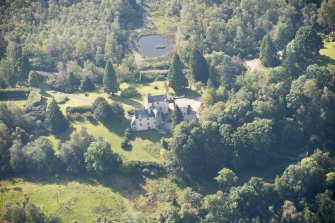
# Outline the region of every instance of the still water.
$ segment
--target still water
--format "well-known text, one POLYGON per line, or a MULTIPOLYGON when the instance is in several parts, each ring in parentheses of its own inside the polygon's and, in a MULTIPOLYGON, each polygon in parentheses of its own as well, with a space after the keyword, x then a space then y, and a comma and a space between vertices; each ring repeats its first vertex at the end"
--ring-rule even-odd
POLYGON ((139 38, 138 43, 140 49, 144 55, 144 56, 149 57, 157 57, 162 55, 168 52, 170 47, 170 45, 169 43, 164 37, 160 35, 155 34, 153 35, 146 35, 139 38))

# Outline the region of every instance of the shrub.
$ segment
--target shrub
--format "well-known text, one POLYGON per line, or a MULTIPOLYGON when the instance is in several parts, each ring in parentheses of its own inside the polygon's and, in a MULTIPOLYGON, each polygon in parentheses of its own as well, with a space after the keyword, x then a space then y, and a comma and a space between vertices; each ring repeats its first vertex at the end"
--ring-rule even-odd
POLYGON ((69 99, 66 95, 56 95, 55 98, 55 102, 56 100, 57 104, 62 104, 66 103, 69 99))
POLYGON ((131 86, 130 86, 126 88, 121 91, 121 97, 127 98, 136 97, 140 95, 140 94, 135 87, 131 86))
POLYGON ((166 172, 163 165, 155 162, 147 161, 127 161, 122 164, 122 170, 124 173, 131 174, 143 174, 143 170, 146 169, 147 169, 151 172, 153 172, 157 175, 155 176, 161 176, 165 174, 166 172))
POLYGON ((125 150, 127 150, 131 148, 132 147, 131 144, 130 144, 128 139, 124 138, 123 138, 120 143, 120 147, 125 150))
POLYGON ((31 90, 28 96, 28 97, 25 107, 26 105, 26 110, 28 111, 32 109, 32 108, 37 106, 41 104, 42 100, 42 96, 41 91, 42 90, 38 89, 35 88, 31 90))

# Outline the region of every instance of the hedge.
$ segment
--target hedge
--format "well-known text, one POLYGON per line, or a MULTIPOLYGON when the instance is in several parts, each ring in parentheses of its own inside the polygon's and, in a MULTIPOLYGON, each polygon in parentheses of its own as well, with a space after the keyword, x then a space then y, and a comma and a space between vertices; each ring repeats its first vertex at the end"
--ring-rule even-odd
POLYGON ((78 106, 74 107, 66 107, 66 114, 79 113, 93 112, 92 106, 78 106))
POLYGON ((155 173, 156 176, 160 176, 165 174, 166 173, 165 169, 163 165, 155 162, 147 161, 125 161, 122 166, 122 171, 127 174, 143 174, 143 170, 147 169, 150 173, 151 172, 155 173))
POLYGON ((6 89, 0 89, 0 100, 5 100, 16 99, 14 100, 23 99, 27 99, 28 95, 31 90, 30 88, 8 88, 6 89))

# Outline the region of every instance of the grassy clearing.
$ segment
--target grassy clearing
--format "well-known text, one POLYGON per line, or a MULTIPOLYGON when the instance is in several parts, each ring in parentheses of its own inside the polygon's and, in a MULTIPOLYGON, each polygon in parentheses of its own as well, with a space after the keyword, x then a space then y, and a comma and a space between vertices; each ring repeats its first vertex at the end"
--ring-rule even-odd
POLYGON ((98 218, 105 218, 114 221, 123 222, 123 218, 134 212, 140 211, 146 214, 147 216, 158 217, 159 213, 171 205, 173 198, 177 197, 181 190, 177 185, 167 178, 155 179, 144 179, 140 177, 119 175, 114 176, 101 179, 95 179, 88 177, 70 179, 61 177, 44 179, 37 179, 31 180, 19 178, 5 179, 0 181, 0 187, 3 189, 1 195, 0 212, 5 202, 10 201, 15 201, 20 202, 26 196, 35 204, 43 208, 46 212, 59 216, 63 222, 96 222, 98 218))
POLYGON ((320 50, 320 54, 331 58, 331 59, 335 60, 335 42, 324 42, 324 48, 320 50))
POLYGON ((179 20, 178 17, 171 16, 167 16, 166 13, 166 8, 168 7, 162 7, 162 4, 166 4, 166 3, 159 1, 160 2, 150 3, 149 6, 149 12, 150 12, 148 17, 149 23, 153 25, 152 29, 156 31, 156 32, 165 36, 169 38, 173 34, 177 31, 177 24, 179 20))
POLYGON ((1 187, 9 189, 10 190, 1 194, 0 210, 6 201, 22 201, 25 195, 29 197, 30 201, 44 208, 49 213, 55 214, 59 216, 63 222, 72 222, 76 220, 79 222, 88 222, 101 217, 115 218, 116 219, 120 218, 131 212, 130 206, 127 200, 111 189, 100 184, 88 184, 85 182, 70 181, 50 182, 36 182, 26 181, 22 179, 13 179, 9 180, 1 180, 1 187), (19 188, 19 190, 13 190, 14 187, 19 188))

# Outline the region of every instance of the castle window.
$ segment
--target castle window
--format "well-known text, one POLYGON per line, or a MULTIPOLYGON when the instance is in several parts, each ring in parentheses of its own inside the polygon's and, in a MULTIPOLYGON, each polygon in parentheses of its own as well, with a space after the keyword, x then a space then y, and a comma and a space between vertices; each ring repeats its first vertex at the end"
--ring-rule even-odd
POLYGON ((140 126, 142 126, 142 123, 140 123, 140 126))

